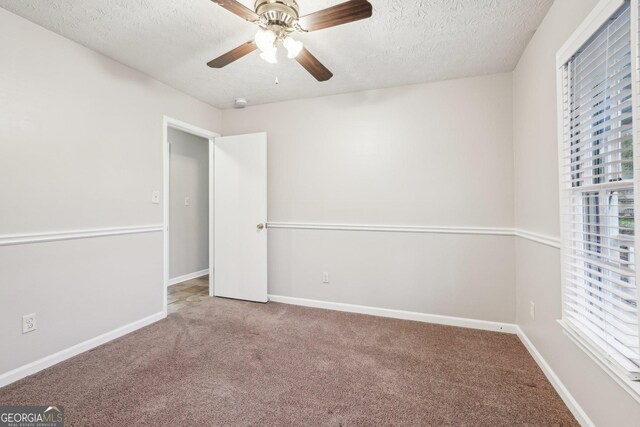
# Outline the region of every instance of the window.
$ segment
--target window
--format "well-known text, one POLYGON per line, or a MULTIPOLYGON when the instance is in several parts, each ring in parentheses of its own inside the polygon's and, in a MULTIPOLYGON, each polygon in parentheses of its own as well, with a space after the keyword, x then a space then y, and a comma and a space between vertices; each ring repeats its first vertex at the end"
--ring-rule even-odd
POLYGON ((637 48, 632 49, 632 26, 630 1, 626 3, 562 65, 563 140, 560 152, 563 223, 563 322, 586 345, 631 380, 640 380, 640 329, 636 265, 635 199, 636 181, 634 174, 634 100, 637 48))

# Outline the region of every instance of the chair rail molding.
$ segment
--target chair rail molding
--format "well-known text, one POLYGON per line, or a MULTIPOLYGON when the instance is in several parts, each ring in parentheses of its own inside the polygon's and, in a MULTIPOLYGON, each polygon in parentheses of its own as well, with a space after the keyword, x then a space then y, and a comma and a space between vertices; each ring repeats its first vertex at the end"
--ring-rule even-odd
POLYGON ((560 238, 558 237, 550 236, 537 233, 521 229, 514 229, 514 235, 521 238, 555 248, 560 249, 561 245, 560 238))
POLYGON ((159 232, 163 231, 163 224, 151 225, 120 227, 110 227, 64 231, 35 233, 0 235, 0 246, 7 246, 71 240, 94 238, 113 236, 148 233, 159 232))
POLYGON ((467 227, 445 226, 426 226, 404 225, 375 225, 353 224, 302 223, 276 222, 268 222, 266 227, 274 229, 295 229, 318 230, 355 231, 384 232, 409 233, 448 234, 496 235, 501 236, 513 236, 513 228, 487 227, 467 227))
POLYGON ((533 242, 560 249, 560 239, 557 237, 545 235, 522 229, 506 227, 480 227, 458 226, 425 226, 403 225, 374 225, 352 224, 306 223, 282 222, 268 222, 267 227, 273 229, 323 230, 342 231, 394 232, 399 233, 451 234, 478 235, 507 236, 512 236, 519 237, 533 242))

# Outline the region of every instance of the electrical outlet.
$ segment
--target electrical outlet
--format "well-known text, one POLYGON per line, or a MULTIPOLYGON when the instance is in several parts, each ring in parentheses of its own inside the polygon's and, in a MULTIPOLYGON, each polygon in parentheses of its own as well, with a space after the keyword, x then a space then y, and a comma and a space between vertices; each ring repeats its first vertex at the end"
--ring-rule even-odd
POLYGON ((158 190, 154 190, 152 193, 152 203, 155 204, 159 204, 160 202, 160 191, 158 190))
POLYGON ((329 283, 329 273, 327 272, 323 272, 323 283, 329 283))
POLYGON ((535 320, 535 305, 533 301, 530 301, 530 315, 532 320, 535 320))
POLYGON ((37 314, 33 313, 28 315, 24 315, 22 318, 22 334, 27 333, 36 330, 37 325, 36 324, 36 315, 37 314))
POLYGON ((186 206, 190 206, 191 202, 190 201, 190 197, 188 196, 186 196, 184 200, 185 207, 186 206))

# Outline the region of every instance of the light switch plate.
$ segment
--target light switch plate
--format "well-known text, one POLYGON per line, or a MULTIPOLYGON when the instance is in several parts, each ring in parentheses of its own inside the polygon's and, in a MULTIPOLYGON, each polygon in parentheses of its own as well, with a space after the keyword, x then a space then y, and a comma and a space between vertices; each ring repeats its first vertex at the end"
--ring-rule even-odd
POLYGON ((186 206, 190 206, 190 197, 188 196, 186 196, 184 200, 185 207, 186 206))

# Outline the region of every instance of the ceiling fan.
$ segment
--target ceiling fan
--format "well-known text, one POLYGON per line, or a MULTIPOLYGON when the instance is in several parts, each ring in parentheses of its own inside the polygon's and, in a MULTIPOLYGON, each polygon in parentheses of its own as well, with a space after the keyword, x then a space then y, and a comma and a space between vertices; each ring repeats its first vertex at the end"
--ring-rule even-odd
POLYGON ((249 41, 211 61, 207 65, 213 68, 221 68, 258 49, 262 52, 260 56, 269 63, 277 63, 277 45, 282 44, 287 51, 288 57, 297 61, 314 77, 319 81, 328 80, 334 75, 303 46, 302 42, 294 40, 290 35, 294 32, 306 32, 315 31, 372 17, 372 5, 366 0, 351 0, 323 10, 304 16, 299 16, 299 9, 296 0, 256 0, 253 11, 235 0, 211 0, 223 8, 260 27, 254 40, 249 41))

